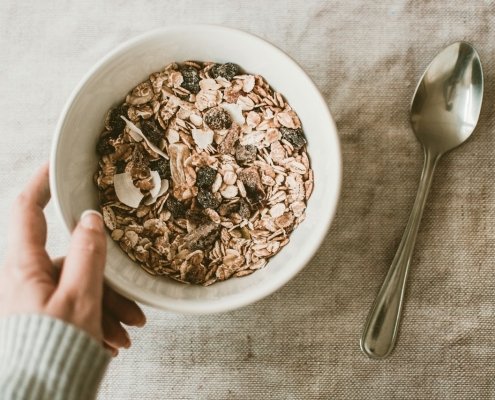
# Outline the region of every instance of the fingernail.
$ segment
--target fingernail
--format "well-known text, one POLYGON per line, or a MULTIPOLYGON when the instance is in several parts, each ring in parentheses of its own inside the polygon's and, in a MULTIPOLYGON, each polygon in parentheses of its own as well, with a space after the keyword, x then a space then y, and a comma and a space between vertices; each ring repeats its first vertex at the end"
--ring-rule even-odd
POLYGON ((145 314, 141 312, 140 318, 138 320, 135 325, 135 326, 140 327, 146 326, 145 325, 147 321, 145 314))
POLYGON ((137 324, 136 326, 139 327, 143 327, 145 326, 147 321, 145 316, 144 315, 137 324))
POLYGON ((126 343, 123 347, 127 349, 130 348, 131 344, 131 340, 128 332, 127 331, 123 331, 125 332, 126 340, 127 338, 126 343))
POLYGON ((102 215, 98 212, 94 210, 88 209, 81 214, 80 222, 83 227, 94 230, 99 230, 99 231, 103 230, 103 219, 102 215))

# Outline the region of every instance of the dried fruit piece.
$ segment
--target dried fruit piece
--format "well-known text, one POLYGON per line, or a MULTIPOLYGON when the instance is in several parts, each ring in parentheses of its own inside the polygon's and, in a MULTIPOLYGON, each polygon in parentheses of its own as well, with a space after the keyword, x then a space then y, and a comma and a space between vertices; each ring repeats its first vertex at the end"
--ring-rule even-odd
POLYGON ((210 75, 214 78, 222 77, 230 81, 237 75, 241 72, 241 71, 240 67, 236 64, 232 63, 227 63, 223 64, 218 64, 213 67, 210 71, 210 75))
POLYGON ((203 188, 210 188, 214 182, 217 174, 216 170, 210 167, 204 166, 206 167, 200 167, 196 172, 196 183, 198 187, 203 188))
POLYGON ((213 245, 217 239, 220 233, 220 226, 214 223, 210 223, 202 225, 190 233, 184 236, 184 240, 185 244, 190 251, 194 251, 199 250, 206 251, 210 249, 213 245))
POLYGON ((224 139, 218 146, 218 152, 222 154, 231 154, 231 155, 235 154, 235 144, 239 137, 240 133, 240 127, 236 124, 234 124, 228 132, 224 139))
POLYGON ((160 158, 161 159, 151 161, 149 165, 151 169, 157 171, 159 174, 161 179, 169 179, 171 176, 170 165, 170 161, 166 159, 160 158))
POLYGON ((236 147, 235 154, 236 161, 240 164, 238 165, 244 166, 247 164, 252 163, 256 158, 257 148, 253 145, 243 145, 239 143, 236 147))
POLYGON ((154 119, 148 119, 141 122, 142 131, 146 138, 152 143, 156 146, 159 146, 161 141, 164 137, 164 133, 161 129, 157 124, 154 119))
POLYGON ((265 195, 258 170, 256 167, 250 167, 242 169, 238 175, 240 180, 245 186, 248 198, 254 202, 254 203, 258 203, 265 195))
POLYGON ((125 160, 118 160, 116 163, 116 172, 117 174, 122 173, 125 171, 126 164, 125 160))
POLYGON ((280 127, 280 131, 282 135, 282 138, 289 142, 294 148, 295 150, 299 150, 300 149, 306 144, 306 140, 305 139, 304 134, 301 128, 293 129, 285 127, 280 127))
POLYGON ((128 109, 128 105, 123 104, 111 110, 108 116, 108 120, 107 124, 112 132, 112 137, 116 138, 116 137, 122 133, 125 127, 125 123, 120 116, 127 116, 128 109))
POLYGON ((186 208, 183 203, 176 199, 172 196, 170 195, 167 200, 165 204, 166 208, 167 208, 175 219, 176 219, 184 217, 184 216, 186 212, 186 208))
POLYGON ((232 119, 229 113, 221 107, 213 107, 207 111, 204 115, 204 121, 208 127, 214 130, 229 129, 232 125, 232 119))
POLYGON ((235 212, 238 212, 239 208, 239 202, 233 202, 229 203, 223 203, 219 208, 219 214, 224 217, 229 215, 235 212))
POLYGON ((111 154, 115 152, 115 147, 109 142, 112 140, 111 136, 107 134, 106 136, 101 136, 98 141, 96 148, 97 153, 101 155, 102 156, 111 154))
POLYGON ((220 203, 220 201, 216 198, 214 194, 209 191, 204 189, 205 188, 200 188, 198 192, 198 194, 196 198, 199 204, 204 208, 210 208, 215 209, 219 207, 220 203))
POLYGON ((199 83, 201 79, 197 70, 197 69, 191 66, 184 66, 179 69, 183 77, 183 81, 180 86, 184 88, 194 94, 199 93, 200 89, 199 83))
POLYGON ((185 215, 188 220, 189 221, 196 225, 201 225, 210 221, 208 217, 204 214, 202 210, 198 209, 191 209, 187 210, 185 215))
POLYGON ((155 152, 160 155, 164 158, 167 159, 169 158, 167 154, 166 154, 147 138, 139 128, 134 124, 130 121, 124 117, 121 118, 124 120, 131 131, 137 134, 143 138, 151 149, 155 152))

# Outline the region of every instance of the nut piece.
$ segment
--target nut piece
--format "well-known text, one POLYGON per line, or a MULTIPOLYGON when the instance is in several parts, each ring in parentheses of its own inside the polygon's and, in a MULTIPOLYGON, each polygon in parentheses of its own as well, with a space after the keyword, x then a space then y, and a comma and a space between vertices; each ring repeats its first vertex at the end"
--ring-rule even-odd
POLYGON ((260 176, 257 168, 255 167, 244 168, 239 174, 238 177, 245 187, 246 188, 247 196, 255 203, 259 202, 265 195, 260 176))
POLYGON ((257 150, 255 146, 249 144, 244 146, 239 143, 236 147, 235 154, 236 161, 241 165, 244 166, 251 163, 256 160, 256 156, 257 150))
POLYGON ((184 236, 183 240, 187 249, 191 251, 199 250, 206 251, 210 249, 213 245, 217 238, 220 232, 220 226, 214 223, 210 223, 201 226, 192 232, 184 236))

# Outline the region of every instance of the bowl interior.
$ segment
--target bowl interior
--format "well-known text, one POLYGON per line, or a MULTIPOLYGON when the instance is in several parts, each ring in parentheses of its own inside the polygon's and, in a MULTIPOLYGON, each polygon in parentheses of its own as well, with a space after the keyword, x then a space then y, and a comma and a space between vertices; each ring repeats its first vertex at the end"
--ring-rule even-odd
POLYGON ((263 75, 274 89, 282 93, 298 114, 303 124, 315 178, 314 192, 308 204, 306 220, 293 232, 290 243, 276 256, 271 259, 267 267, 247 277, 235 278, 206 287, 181 284, 167 278, 152 277, 136 266, 112 240, 108 238, 108 254, 105 275, 109 284, 121 293, 144 303, 173 311, 200 313, 222 311, 239 307, 266 296, 284 284, 307 264, 323 239, 335 210, 340 188, 340 150, 335 126, 324 101, 314 85, 297 64, 281 51, 261 39, 240 31, 212 26, 170 27, 149 33, 123 45, 100 62, 86 77, 75 91, 60 119, 57 135, 52 154, 51 181, 55 202, 68 228, 72 230, 81 213, 87 208, 98 208, 97 190, 92 180, 98 160, 94 149, 108 109, 122 100, 131 88, 172 61, 199 60, 221 62, 235 62, 248 72, 263 75))

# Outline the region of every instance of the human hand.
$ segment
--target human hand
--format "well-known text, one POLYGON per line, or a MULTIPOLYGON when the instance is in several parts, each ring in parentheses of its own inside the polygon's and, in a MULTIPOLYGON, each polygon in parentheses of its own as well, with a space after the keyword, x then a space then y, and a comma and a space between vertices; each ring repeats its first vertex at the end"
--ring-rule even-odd
POLYGON ((63 320, 85 331, 116 355, 121 347, 128 348, 131 343, 127 332, 121 324, 140 326, 145 325, 145 316, 136 303, 121 296, 103 284, 103 275, 106 253, 106 242, 105 231, 101 215, 95 212, 85 212, 73 232, 68 254, 65 259, 52 260, 45 249, 47 234, 47 226, 43 211, 50 198, 48 179, 48 166, 44 165, 37 173, 17 199, 13 209, 9 231, 8 245, 4 267, 0 271, 0 317, 15 314, 43 314, 63 320))

